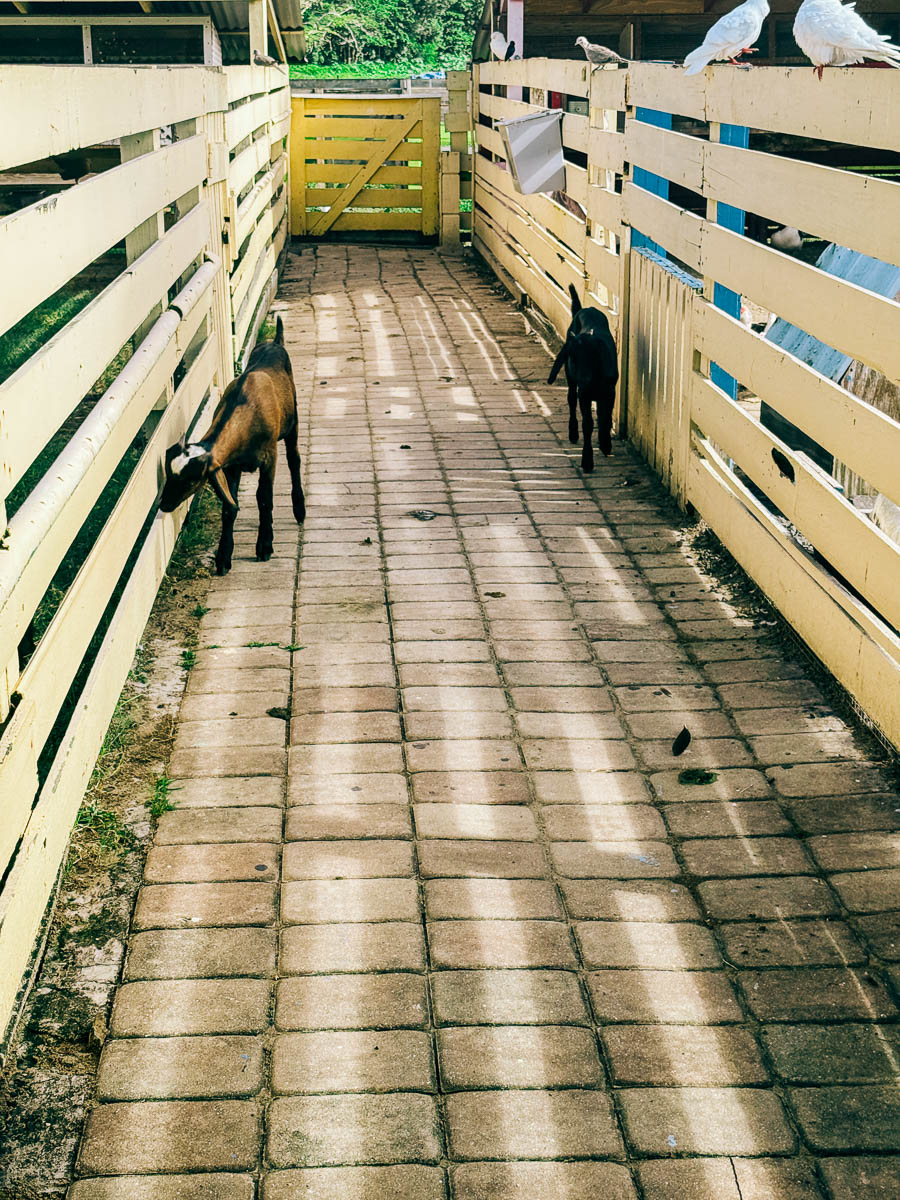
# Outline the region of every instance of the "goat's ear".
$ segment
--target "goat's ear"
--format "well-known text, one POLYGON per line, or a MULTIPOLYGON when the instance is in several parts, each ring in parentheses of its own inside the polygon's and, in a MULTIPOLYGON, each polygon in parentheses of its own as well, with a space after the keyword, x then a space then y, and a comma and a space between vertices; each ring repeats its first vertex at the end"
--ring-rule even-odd
POLYGON ((229 488, 227 480, 221 468, 213 471, 209 476, 209 481, 211 485, 223 504, 230 507, 233 511, 238 511, 238 505, 229 488))
POLYGON ((552 384, 558 375, 567 358, 567 346, 565 343, 557 356, 553 364, 548 380, 548 384, 552 384))

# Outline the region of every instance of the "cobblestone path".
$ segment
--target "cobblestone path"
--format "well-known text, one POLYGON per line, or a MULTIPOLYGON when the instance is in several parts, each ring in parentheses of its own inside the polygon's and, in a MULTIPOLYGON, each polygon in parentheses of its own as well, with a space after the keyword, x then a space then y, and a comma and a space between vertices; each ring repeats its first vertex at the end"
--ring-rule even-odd
POLYGON ((256 563, 253 483, 246 482, 234 571, 212 584, 171 765, 177 807, 161 819, 134 915, 132 936, 70 1200, 637 1200, 879 1200, 900 1195, 898 1073, 898 799, 891 780, 771 635, 731 609, 691 555, 676 513, 640 461, 622 444, 585 479, 565 438, 565 390, 543 386, 550 362, 508 299, 464 261, 429 251, 325 246, 293 256, 280 301, 298 382, 309 515, 300 541, 280 472, 274 559, 256 563), (671 741, 687 725, 694 738, 678 760, 671 741))

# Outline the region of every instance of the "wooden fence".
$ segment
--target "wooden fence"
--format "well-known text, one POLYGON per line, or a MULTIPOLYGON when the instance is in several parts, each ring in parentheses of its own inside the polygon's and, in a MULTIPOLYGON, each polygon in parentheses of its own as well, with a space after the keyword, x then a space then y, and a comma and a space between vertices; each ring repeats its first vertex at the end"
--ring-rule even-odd
POLYGON ((803 159, 804 146, 820 151, 822 143, 864 148, 872 162, 900 150, 900 82, 892 72, 832 71, 820 83, 807 68, 737 68, 724 64, 691 79, 675 66, 637 62, 624 69, 590 69, 584 63, 538 59, 475 67, 474 245, 562 333, 569 322, 568 284, 609 313, 624 369, 617 423, 656 467, 680 502, 694 507, 892 743, 900 743, 900 548, 851 503, 807 455, 793 449, 759 418, 761 403, 784 418, 875 491, 900 504, 900 422, 851 394, 839 382, 739 321, 741 297, 891 381, 900 382, 900 307, 893 296, 881 295, 744 235, 744 213, 789 226, 892 265, 900 265, 900 186, 870 169, 840 170, 803 159), (549 106, 565 107, 566 194, 524 196, 516 193, 494 121, 549 106), (774 141, 758 133, 786 135, 795 157, 760 150, 774 141))
POLYGON ((0 295, 0 335, 11 331, 39 305, 75 281, 95 280, 93 299, 0 384, 0 873, 0 1034, 8 1020, 91 773, 185 513, 154 514, 165 449, 210 410, 248 351, 274 286, 277 259, 286 237, 286 175, 290 106, 284 72, 258 67, 208 68, 0 67, 0 171, 11 188, 26 163, 31 181, 67 169, 82 181, 67 185, 59 175, 46 196, 0 219, 0 254, 6 283, 0 295), (27 661, 19 647, 87 518, 104 494, 111 508, 27 661), (97 146, 120 163, 84 177, 97 146), (110 480, 133 461, 123 486, 109 499, 110 480))

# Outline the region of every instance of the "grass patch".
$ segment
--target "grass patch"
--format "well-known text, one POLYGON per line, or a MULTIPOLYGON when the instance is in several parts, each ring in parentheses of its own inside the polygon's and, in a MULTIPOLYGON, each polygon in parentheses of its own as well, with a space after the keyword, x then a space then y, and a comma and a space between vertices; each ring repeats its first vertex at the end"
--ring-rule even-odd
POLYGON ((152 817, 157 818, 166 812, 171 811, 175 808, 175 804, 170 797, 170 792, 172 791, 171 780, 168 776, 162 775, 155 779, 151 796, 145 801, 145 805, 152 817))
POLYGON ((66 285, 36 307, 0 337, 0 382, 4 381, 47 341, 93 299, 95 292, 86 288, 73 289, 71 283, 66 285))
POLYGON ((98 846, 105 850, 118 851, 131 848, 137 843, 134 833, 124 824, 116 813, 102 808, 93 803, 84 803, 81 808, 76 819, 76 831, 89 833, 98 846))
POLYGON ((196 654, 195 649, 191 648, 182 649, 181 658, 182 667, 185 671, 189 671, 194 666, 196 654))
POLYGON ((198 603, 192 611, 194 617, 200 619, 210 611, 208 607, 198 603))

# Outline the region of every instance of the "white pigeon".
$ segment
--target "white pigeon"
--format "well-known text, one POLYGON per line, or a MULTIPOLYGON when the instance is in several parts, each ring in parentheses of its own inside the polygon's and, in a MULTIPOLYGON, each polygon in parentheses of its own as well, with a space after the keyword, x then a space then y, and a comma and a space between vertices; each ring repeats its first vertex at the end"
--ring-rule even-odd
POLYGON ((710 28, 702 45, 687 55, 684 62, 686 75, 699 74, 712 60, 728 60, 735 63, 737 57, 743 53, 748 53, 760 34, 763 22, 770 11, 768 0, 745 0, 745 2, 721 18, 710 28))
POLYGON ((775 248, 786 253, 792 253, 802 248, 802 239, 799 230, 793 227, 783 226, 773 232, 769 239, 770 244, 775 248))
POLYGON ((611 63, 626 63, 627 60, 614 51, 602 45, 589 43, 585 37, 581 35, 574 44, 581 47, 592 66, 599 66, 611 63))
POLYGON ((515 41, 508 42, 501 31, 495 30, 491 35, 490 42, 491 50, 495 57, 501 61, 509 61, 514 58, 519 58, 515 41))
POLYGON ((891 43, 888 37, 877 33, 856 13, 854 4, 843 5, 837 0, 804 0, 797 13, 793 27, 793 34, 798 46, 811 61, 820 80, 825 66, 845 66, 861 63, 866 60, 884 62, 900 68, 900 47, 891 43))

